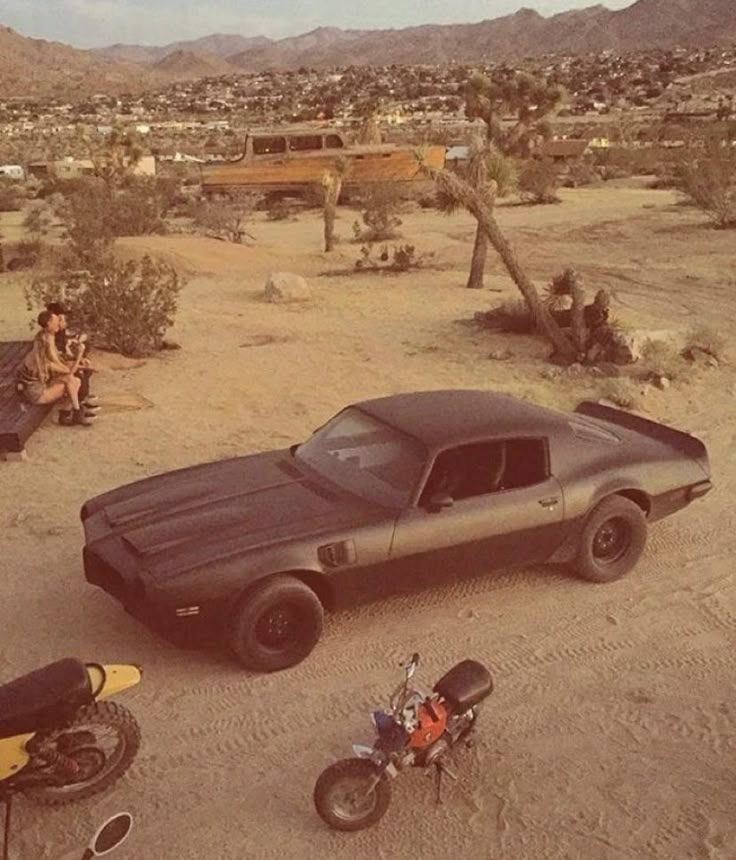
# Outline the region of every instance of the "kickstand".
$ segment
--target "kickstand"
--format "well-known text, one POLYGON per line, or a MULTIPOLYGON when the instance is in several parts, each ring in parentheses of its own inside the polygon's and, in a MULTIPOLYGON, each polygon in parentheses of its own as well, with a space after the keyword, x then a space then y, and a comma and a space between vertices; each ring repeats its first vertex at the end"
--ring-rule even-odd
POLYGON ((9 854, 9 843, 11 814, 11 807, 12 795, 8 794, 1 799, 0 802, 5 806, 4 827, 3 849, 2 860, 8 860, 9 854))
POLYGON ((456 774, 440 761, 435 764, 436 772, 436 802, 438 805, 442 803, 441 796, 441 792, 442 776, 445 772, 453 781, 457 781, 458 778, 456 774))

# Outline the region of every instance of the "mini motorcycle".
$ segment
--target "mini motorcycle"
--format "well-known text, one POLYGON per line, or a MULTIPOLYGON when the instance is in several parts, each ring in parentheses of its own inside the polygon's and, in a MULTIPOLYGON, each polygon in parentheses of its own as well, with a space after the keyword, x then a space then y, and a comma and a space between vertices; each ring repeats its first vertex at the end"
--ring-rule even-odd
POLYGON ((67 658, 55 662, 0 687, 0 803, 9 807, 11 795, 21 793, 40 803, 58 805, 83 799, 108 788, 126 772, 134 759, 140 745, 140 730, 132 714, 122 706, 106 700, 112 696, 139 683, 142 669, 133 665, 104 665, 67 658))
POLYGON ((462 661, 449 670, 434 686, 431 694, 408 685, 419 663, 419 655, 415 653, 403 666, 404 678, 391 696, 388 711, 374 711, 371 716, 377 736, 372 746, 353 744, 355 757, 334 762, 321 773, 315 785, 313 799, 318 814, 331 828, 344 831, 356 831, 375 825, 387 811, 391 796, 390 780, 406 767, 435 768, 438 803, 440 799, 442 773, 458 779, 445 763, 445 756, 453 745, 468 736, 475 724, 481 703, 494 690, 491 675, 483 665, 473 660, 462 661))

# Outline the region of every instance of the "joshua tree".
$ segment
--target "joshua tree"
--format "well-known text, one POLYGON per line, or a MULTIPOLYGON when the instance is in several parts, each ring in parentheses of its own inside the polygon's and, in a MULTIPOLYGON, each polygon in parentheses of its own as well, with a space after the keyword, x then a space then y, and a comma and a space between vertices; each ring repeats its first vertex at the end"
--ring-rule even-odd
POLYGON ((110 134, 101 139, 97 135, 81 132, 80 137, 80 142, 86 150, 89 158, 93 163, 95 175, 104 180, 108 186, 118 186, 130 176, 143 154, 135 135, 119 128, 114 128, 110 134))
POLYGON ((563 332, 540 297, 534 284, 522 268, 509 243, 504 236, 493 214, 493 205, 496 195, 496 184, 491 182, 485 194, 447 170, 435 171, 427 169, 437 183, 443 198, 452 200, 468 209, 477 220, 478 225, 499 255, 512 279, 522 294, 533 317, 538 330, 545 334, 553 346, 557 357, 561 360, 571 362, 578 358, 580 351, 576 346, 563 332))
MULTIPOLYGON (((485 124, 485 141, 489 148, 492 144, 501 156, 528 155, 534 135, 548 132, 543 120, 560 104, 562 93, 559 87, 527 73, 504 71, 492 80, 481 74, 474 75, 467 84, 465 90, 465 114, 470 119, 481 118, 485 124), (503 128, 502 117, 514 114, 515 122, 510 128, 503 128)), ((487 242, 480 224, 477 228, 470 274, 467 284, 468 288, 482 288, 485 259, 487 252, 487 242)))
POLYGON ((348 163, 344 158, 339 158, 332 169, 324 172, 321 181, 324 196, 323 203, 324 234, 325 252, 333 251, 335 241, 334 230, 337 203, 341 192, 343 179, 348 170, 348 163))
MULTIPOLYGON (((492 206, 495 199, 489 195, 489 189, 494 186, 496 198, 506 196, 516 184, 516 172, 512 161, 500 153, 493 144, 486 141, 477 136, 471 144, 464 177, 469 184, 485 197, 487 203, 492 206)), ((476 232, 470 273, 466 287, 471 288, 482 288, 488 247, 486 234, 479 226, 476 232)), ((445 207, 446 211, 451 211, 454 206, 450 201, 445 207)))
POLYGON ((361 120, 356 139, 357 144, 378 144, 382 143, 382 137, 379 123, 380 113, 380 104, 378 100, 374 99, 369 99, 356 109, 356 114, 361 120))

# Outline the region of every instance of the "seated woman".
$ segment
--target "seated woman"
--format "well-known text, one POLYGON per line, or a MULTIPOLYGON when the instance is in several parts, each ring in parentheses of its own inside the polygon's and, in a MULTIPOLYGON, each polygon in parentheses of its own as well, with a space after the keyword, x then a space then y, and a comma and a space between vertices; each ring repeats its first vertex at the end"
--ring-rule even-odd
POLYGON ((40 330, 35 336, 32 349, 25 358, 20 370, 19 381, 19 391, 26 401, 33 404, 46 404, 53 403, 66 397, 71 401, 72 411, 60 412, 60 423, 74 425, 90 425, 94 419, 81 408, 79 398, 80 379, 75 375, 83 358, 83 347, 70 365, 64 362, 56 347, 54 338, 59 326, 59 316, 46 309, 39 314, 37 320, 40 330))
POLYGON ((59 317, 59 327, 54 336, 55 343, 59 354, 64 362, 71 363, 76 359, 80 344, 84 344, 84 356, 76 373, 81 381, 79 393, 79 399, 82 406, 89 410, 94 411, 98 409, 98 398, 90 393, 90 379, 94 369, 88 357, 91 351, 91 346, 87 333, 72 334, 69 329, 67 308, 59 302, 51 302, 46 304, 46 309, 59 317))

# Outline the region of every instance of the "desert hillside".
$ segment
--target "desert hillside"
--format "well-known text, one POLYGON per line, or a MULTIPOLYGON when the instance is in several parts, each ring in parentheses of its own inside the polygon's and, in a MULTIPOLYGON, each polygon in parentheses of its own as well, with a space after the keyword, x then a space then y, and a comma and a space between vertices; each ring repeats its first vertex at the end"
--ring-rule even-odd
MULTIPOLYGON (((188 464, 297 443, 346 403, 399 391, 452 387, 496 389, 562 408, 602 394, 609 381, 585 372, 551 372, 545 343, 535 338, 493 334, 468 324, 474 313, 517 294, 495 257, 489 259, 486 290, 463 290, 473 239, 473 219, 421 210, 403 215, 403 240, 434 256, 425 269, 394 276, 350 273, 359 248, 349 241, 354 213, 340 208, 338 230, 344 239, 333 256, 321 253, 322 222, 316 213, 291 222, 258 221, 252 228, 255 244, 240 246, 184 235, 119 240, 121 255, 156 254, 189 273, 172 338, 183 347, 139 362, 104 353, 95 383, 105 407, 94 428, 62 428, 49 421, 30 438, 27 463, 0 463, 0 513, 4 584, 0 611, 2 680, 66 655, 107 662, 133 661, 145 667, 141 686, 119 698, 141 721, 144 745, 131 771, 113 791, 68 810, 44 809, 20 799, 15 808, 14 857, 38 860, 71 860, 104 814, 128 808, 136 824, 119 860, 272 860, 466 857, 499 860, 732 860, 736 853, 735 785, 736 721, 733 680, 736 669, 736 466, 733 459, 736 381, 733 353, 662 390, 646 385, 635 391, 641 411, 700 436, 708 446, 716 488, 705 500, 652 527, 646 555, 633 573, 613 584, 594 586, 556 570, 538 568, 455 581, 438 580, 430 588, 329 617, 325 636, 306 662, 273 676, 245 673, 218 650, 181 651, 146 630, 82 577, 80 507, 87 497, 144 476, 188 464), (369 710, 384 703, 396 680, 398 662, 414 650, 421 652, 420 678, 430 684, 456 661, 472 656, 488 664, 497 685, 479 722, 476 745, 456 755, 460 784, 446 783, 443 806, 435 807, 432 782, 415 771, 396 782, 392 806, 379 827, 351 836, 327 831, 312 808, 311 791, 320 769, 370 737, 369 710), (270 305, 261 296, 267 274, 293 271, 308 278, 314 297, 304 304, 270 305)), ((713 229, 671 193, 624 184, 563 192, 560 206, 498 206, 498 218, 540 288, 568 264, 578 268, 588 291, 609 289, 614 314, 623 324, 686 336, 694 325, 708 325, 732 342, 735 335, 736 236, 713 229)), ((29 332, 21 275, 1 274, 0 315, 4 339, 25 338, 29 332)), ((4 235, 16 235, 18 218, 4 215, 4 235)))

